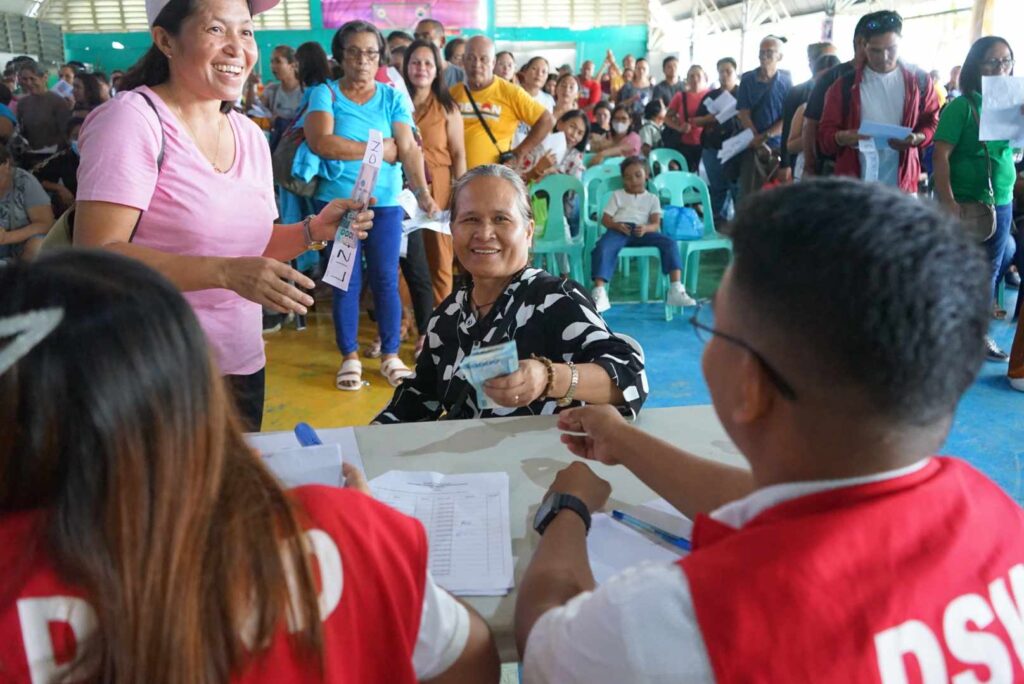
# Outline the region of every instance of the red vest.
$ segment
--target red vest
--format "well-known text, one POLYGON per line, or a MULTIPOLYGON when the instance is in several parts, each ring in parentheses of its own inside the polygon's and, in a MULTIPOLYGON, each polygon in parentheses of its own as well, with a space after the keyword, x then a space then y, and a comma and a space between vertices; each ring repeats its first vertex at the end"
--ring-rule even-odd
POLYGON ((765 510, 738 531, 700 515, 694 529, 694 553, 678 562, 688 580, 698 621, 717 682, 794 682, 923 683, 1024 681, 1024 512, 993 483, 961 460, 934 457, 922 470, 898 478, 800 497, 765 510))
MULTIPOLYGON (((283 625, 270 646, 231 680, 240 684, 255 682, 291 683, 315 681, 358 684, 369 682, 416 682, 411 659, 419 630, 427 564, 427 541, 420 523, 352 490, 310 486, 291 491, 308 517, 307 536, 316 553, 314 571, 319 580, 325 668, 321 677, 314 663, 295 656, 283 625)), ((96 626, 94 613, 83 593, 59 578, 41 546, 39 511, 0 517, 0 682, 32 682, 29 660, 36 661, 36 681, 49 681, 73 656, 76 642, 96 626)))

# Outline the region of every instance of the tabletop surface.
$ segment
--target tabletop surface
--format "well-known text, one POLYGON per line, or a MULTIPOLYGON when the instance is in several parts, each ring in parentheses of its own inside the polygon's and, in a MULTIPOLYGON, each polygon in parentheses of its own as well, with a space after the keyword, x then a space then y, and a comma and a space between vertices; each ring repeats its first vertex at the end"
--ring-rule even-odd
MULTIPOLYGON (((390 470, 433 471, 448 473, 503 471, 509 474, 512 549, 517 587, 539 539, 531 527, 534 513, 557 472, 576 459, 560 442, 555 416, 453 421, 358 427, 354 430, 368 480, 390 470)), ((746 462, 725 434, 711 406, 691 406, 643 410, 636 423, 637 427, 670 443, 700 456, 731 465, 746 466, 746 462)), ((464 599, 486 619, 494 633, 504 662, 517 660, 514 641, 513 618, 516 593, 514 588, 508 595, 497 597, 468 597, 464 599)), ((607 509, 654 500, 658 496, 624 468, 590 463, 596 473, 611 483, 612 493, 607 509)), ((335 441, 335 429, 319 429, 323 442, 335 441)))

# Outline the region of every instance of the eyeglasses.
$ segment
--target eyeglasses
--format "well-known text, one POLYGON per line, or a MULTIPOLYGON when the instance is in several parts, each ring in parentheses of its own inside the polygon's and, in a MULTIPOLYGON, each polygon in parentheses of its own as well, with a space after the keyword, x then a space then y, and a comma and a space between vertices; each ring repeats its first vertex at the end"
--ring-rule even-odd
POLYGON ((699 300, 690 322, 699 340, 705 343, 710 341, 711 337, 716 336, 743 349, 752 355, 761 364, 770 380, 775 384, 781 395, 789 401, 795 401, 797 397, 792 387, 756 349, 742 339, 715 329, 711 324, 703 322, 701 318, 710 320, 713 316, 711 299, 699 300))
POLYGON ((898 31, 902 26, 902 18, 898 13, 892 12, 883 12, 877 17, 869 20, 865 22, 864 27, 867 31, 873 32, 885 29, 895 29, 898 31))
POLYGON ((1015 62, 1014 58, 1005 58, 1001 59, 991 59, 982 61, 981 65, 989 69, 995 70, 996 69, 1003 69, 1010 70, 1014 68, 1015 62))
POLYGON ((357 62, 366 61, 374 62, 379 61, 380 53, 377 49, 365 50, 361 50, 357 48, 345 48, 344 53, 346 58, 357 62))

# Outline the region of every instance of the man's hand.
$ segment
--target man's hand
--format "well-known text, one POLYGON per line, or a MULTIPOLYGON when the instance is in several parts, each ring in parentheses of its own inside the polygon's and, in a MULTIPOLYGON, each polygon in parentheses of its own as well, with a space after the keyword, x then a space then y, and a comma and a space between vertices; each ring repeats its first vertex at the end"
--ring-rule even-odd
POLYGON ((751 141, 748 146, 749 149, 756 149, 763 145, 767 139, 766 134, 763 133, 759 134, 755 134, 754 138, 751 141))
POLYGON ((776 179, 779 183, 784 184, 788 184, 792 182, 793 178, 792 173, 792 169, 788 167, 780 167, 776 173, 776 179))
POLYGON ((342 463, 342 471, 345 482, 345 487, 358 491, 372 497, 372 492, 364 475, 358 468, 348 463, 342 463))
POLYGON ((574 434, 563 434, 560 439, 574 455, 609 465, 619 464, 627 443, 620 438, 631 429, 616 409, 609 405, 590 405, 568 410, 559 413, 558 428, 564 432, 585 433, 585 436, 574 434))
POLYGON ((549 491, 572 495, 583 501, 592 514, 604 507, 611 493, 611 487, 609 483, 599 477, 584 463, 577 461, 558 472, 549 491))
POLYGON ((850 129, 836 132, 835 137, 835 141, 837 145, 845 147, 855 147, 860 140, 868 140, 870 136, 860 135, 857 130, 850 129))
POLYGON ((902 140, 894 139, 889 139, 888 143, 893 150, 904 151, 913 147, 917 147, 921 145, 926 137, 921 133, 912 133, 902 140))

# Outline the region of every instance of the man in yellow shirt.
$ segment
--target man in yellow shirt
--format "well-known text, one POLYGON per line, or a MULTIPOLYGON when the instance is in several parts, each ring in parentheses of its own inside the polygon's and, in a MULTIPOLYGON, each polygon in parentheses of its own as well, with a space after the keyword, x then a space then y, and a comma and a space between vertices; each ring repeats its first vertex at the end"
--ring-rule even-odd
POLYGON ((552 131, 554 123, 552 115, 519 86, 494 76, 495 50, 491 40, 483 36, 475 36, 468 41, 463 62, 467 82, 452 87, 449 91, 459 107, 463 118, 467 165, 467 170, 484 164, 503 163, 515 166, 552 131), (518 147, 512 149, 513 136, 521 121, 531 127, 530 132, 518 147))

